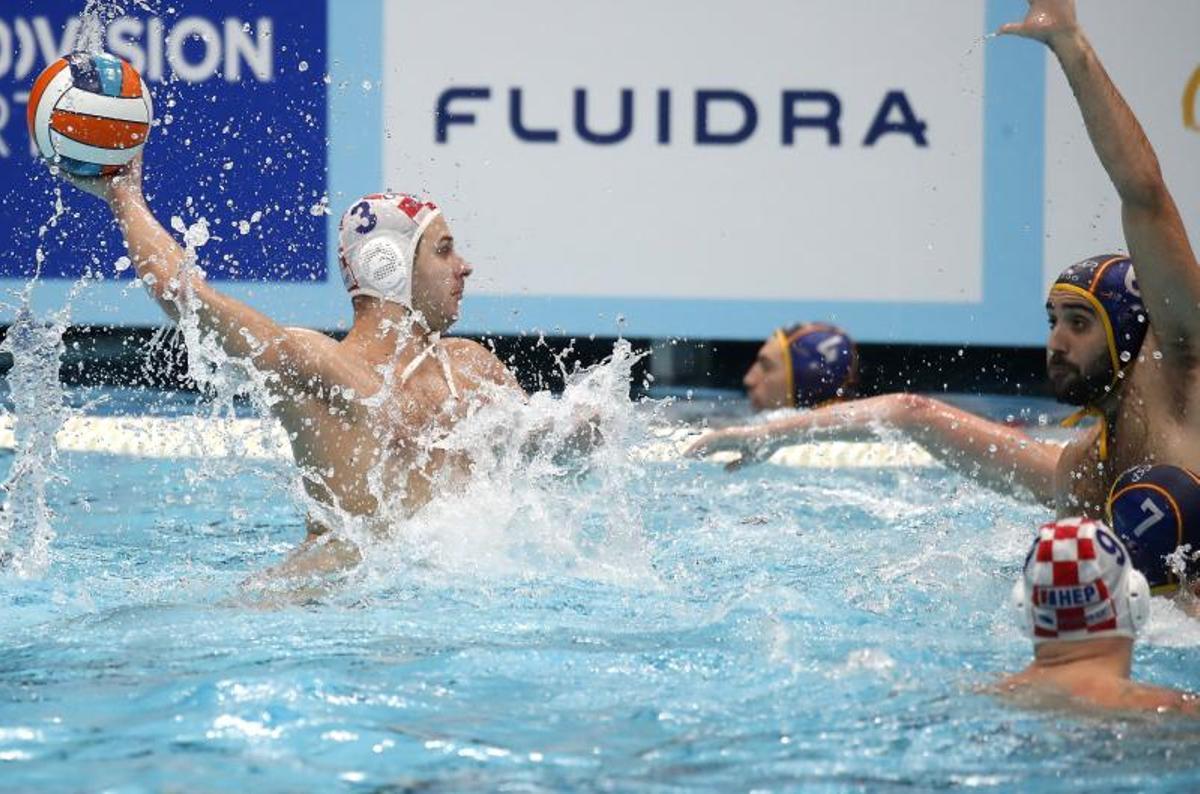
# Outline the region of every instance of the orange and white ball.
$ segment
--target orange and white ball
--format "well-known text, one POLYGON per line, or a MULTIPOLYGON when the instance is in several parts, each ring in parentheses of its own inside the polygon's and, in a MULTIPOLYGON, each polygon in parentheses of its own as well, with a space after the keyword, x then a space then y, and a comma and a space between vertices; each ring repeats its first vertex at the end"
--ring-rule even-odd
POLYGON ((77 176, 94 176, 112 173, 134 158, 145 144, 149 134, 153 113, 149 89, 139 73, 127 61, 106 53, 74 52, 54 62, 38 76, 30 93, 27 117, 30 134, 42 156, 77 176))

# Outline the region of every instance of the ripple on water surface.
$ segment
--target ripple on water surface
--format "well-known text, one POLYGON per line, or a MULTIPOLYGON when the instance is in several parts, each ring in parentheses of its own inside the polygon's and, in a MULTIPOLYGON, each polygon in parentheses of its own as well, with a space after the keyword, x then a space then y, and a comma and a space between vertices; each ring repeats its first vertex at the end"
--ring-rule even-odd
MULTIPOLYGON (((728 474, 707 463, 624 462, 618 476, 595 469, 532 482, 485 481, 439 505, 403 539, 378 548, 349 583, 316 603, 268 610, 239 600, 239 581, 278 560, 304 533, 284 464, 202 463, 66 454, 60 461, 64 480, 50 494, 57 535, 46 576, 33 580, 0 579, 5 641, 0 647, 0 760, 5 788, 96 789, 136 782, 149 789, 570 788, 812 788, 836 790, 967 787, 1007 790, 1195 789, 1197 729, 1192 723, 1022 713, 975 691, 998 673, 1024 664, 1029 647, 1006 622, 1006 596, 1040 509, 992 495, 941 469, 820 471, 763 466, 728 474)), ((1169 603, 1155 603, 1148 640, 1138 650, 1136 673, 1155 682, 1185 687, 1196 678, 1200 630, 1169 603)))

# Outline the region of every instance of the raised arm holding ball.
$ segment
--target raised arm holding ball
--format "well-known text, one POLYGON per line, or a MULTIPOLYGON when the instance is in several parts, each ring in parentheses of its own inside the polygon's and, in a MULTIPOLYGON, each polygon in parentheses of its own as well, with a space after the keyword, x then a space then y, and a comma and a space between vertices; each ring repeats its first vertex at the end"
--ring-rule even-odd
MULTIPOLYGON (((465 476, 469 461, 434 446, 459 420, 485 402, 494 389, 522 394, 512 373, 489 351, 473 341, 440 337, 457 319, 466 280, 473 270, 459 253, 445 217, 434 203, 404 194, 384 193, 365 196, 346 212, 339 227, 339 261, 355 318, 348 334, 340 342, 313 330, 286 327, 208 284, 198 267, 189 266, 184 249, 155 217, 142 194, 142 156, 128 157, 144 143, 144 136, 135 145, 93 146, 43 151, 73 185, 105 201, 122 233, 136 272, 168 318, 194 320, 202 337, 212 339, 227 355, 252 363, 269 395, 272 411, 284 426, 307 492, 314 499, 305 546, 282 567, 285 574, 303 574, 351 565, 359 558, 357 548, 325 535, 344 516, 392 521, 419 508, 435 495, 435 480, 465 476)), ((78 132, 78 125, 51 131, 63 118, 61 105, 95 72, 89 95, 77 97, 118 114, 124 112, 118 77, 133 70, 112 56, 77 54, 43 82, 61 93, 39 113, 31 109, 30 124, 41 141, 56 141, 78 132), (109 87, 115 95, 100 96, 109 87)))

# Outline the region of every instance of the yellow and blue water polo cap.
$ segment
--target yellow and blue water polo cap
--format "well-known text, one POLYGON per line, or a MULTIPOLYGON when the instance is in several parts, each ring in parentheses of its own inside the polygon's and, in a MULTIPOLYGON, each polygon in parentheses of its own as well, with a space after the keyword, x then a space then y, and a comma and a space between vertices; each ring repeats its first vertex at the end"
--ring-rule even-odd
POLYGON ((1121 369, 1136 357, 1144 339, 1149 322, 1137 283, 1132 261, 1123 254, 1106 254, 1093 257, 1071 265, 1060 274, 1051 289, 1051 293, 1064 292, 1082 297, 1093 307, 1104 326, 1112 366, 1114 384, 1121 369))
POLYGON ((790 407, 812 407, 852 396, 856 382, 858 366, 857 348, 851 338, 841 328, 823 323, 805 323, 777 330, 773 336, 782 349, 784 366, 787 374, 790 407))

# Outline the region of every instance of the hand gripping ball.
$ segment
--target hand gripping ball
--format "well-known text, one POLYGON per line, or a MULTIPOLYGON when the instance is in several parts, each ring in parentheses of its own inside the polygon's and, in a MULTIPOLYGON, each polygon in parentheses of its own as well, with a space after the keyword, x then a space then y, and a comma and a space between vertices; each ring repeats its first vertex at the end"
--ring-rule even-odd
POLYGON ((107 53, 74 52, 54 62, 38 76, 30 93, 27 117, 30 134, 42 156, 75 175, 94 176, 112 173, 134 158, 147 141, 152 117, 152 105, 149 90, 139 73, 126 61, 107 53))

